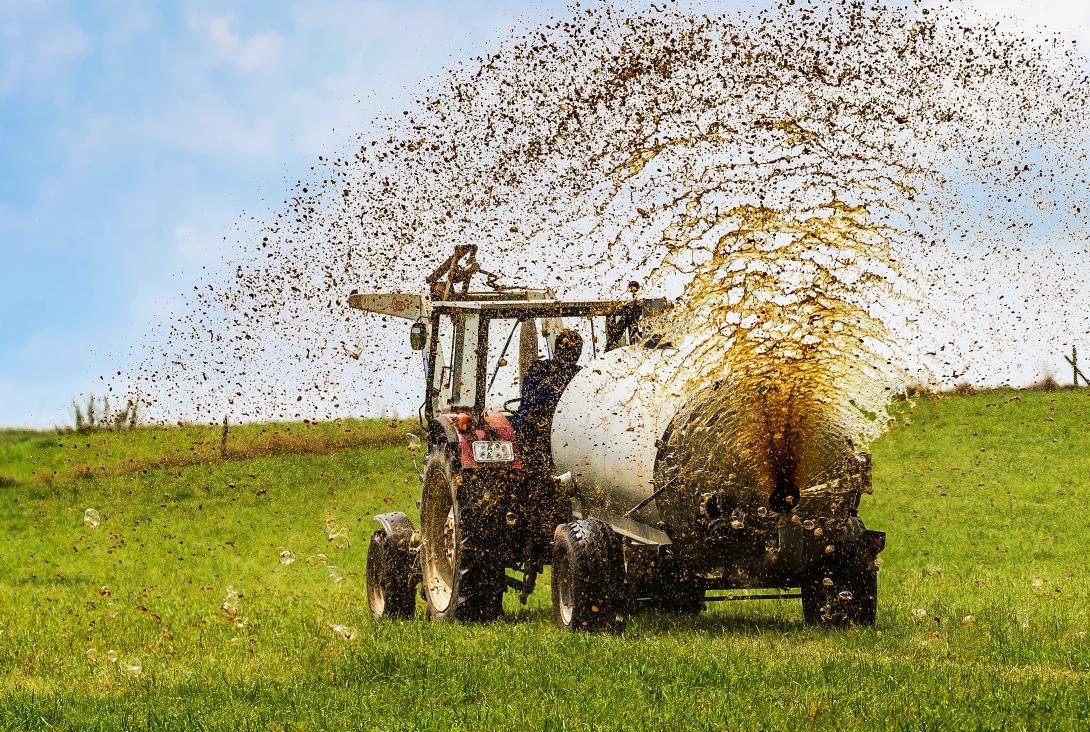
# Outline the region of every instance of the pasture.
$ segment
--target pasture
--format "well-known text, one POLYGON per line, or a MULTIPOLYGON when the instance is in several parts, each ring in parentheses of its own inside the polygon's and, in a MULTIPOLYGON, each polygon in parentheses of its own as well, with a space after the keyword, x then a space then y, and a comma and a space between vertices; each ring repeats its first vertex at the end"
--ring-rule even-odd
POLYGON ((400 508, 415 516, 416 477, 402 436, 411 423, 359 422, 233 427, 223 459, 218 427, 143 428, 115 433, 0 432, 0 729, 576 729, 1033 729, 1090 728, 1090 581, 1086 564, 1090 527, 1090 398, 1089 391, 999 391, 963 396, 922 397, 874 447, 875 494, 864 498, 861 515, 870 527, 887 531, 877 628, 824 631, 804 627, 799 603, 718 603, 696 619, 636 615, 623 637, 563 636, 552 628, 547 581, 541 583, 525 609, 508 592, 506 620, 492 625, 450 626, 425 622, 421 602, 415 623, 374 622, 366 611, 364 557, 374 513, 400 508))

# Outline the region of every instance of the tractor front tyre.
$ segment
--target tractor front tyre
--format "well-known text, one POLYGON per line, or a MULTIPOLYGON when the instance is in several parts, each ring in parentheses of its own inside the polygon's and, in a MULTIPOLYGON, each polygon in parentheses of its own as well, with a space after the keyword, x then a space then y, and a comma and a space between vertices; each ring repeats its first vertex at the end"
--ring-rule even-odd
POLYGON ((849 625, 872 626, 876 620, 878 585, 874 558, 858 547, 838 547, 837 553, 829 555, 817 564, 802 585, 802 602, 805 621, 811 625, 834 627, 844 627, 849 625))
POLYGON ((498 545, 501 537, 496 525, 495 511, 487 502, 487 494, 476 491, 455 464, 455 460, 447 451, 435 451, 429 456, 425 472, 421 511, 421 565, 424 592, 430 618, 434 620, 466 622, 490 622, 502 616, 502 597, 505 586, 504 566, 499 557, 498 545))
POLYGON ((413 570, 413 558, 408 549, 389 537, 384 529, 378 529, 372 535, 367 552, 366 583, 369 608, 375 618, 387 617, 401 619, 411 619, 415 613, 415 594, 416 574, 413 570))
POLYGON ((609 527, 601 521, 590 519, 558 525, 554 535, 552 565, 552 594, 554 623, 559 629, 570 632, 581 631, 623 633, 626 617, 626 601, 622 547, 619 539, 609 527))

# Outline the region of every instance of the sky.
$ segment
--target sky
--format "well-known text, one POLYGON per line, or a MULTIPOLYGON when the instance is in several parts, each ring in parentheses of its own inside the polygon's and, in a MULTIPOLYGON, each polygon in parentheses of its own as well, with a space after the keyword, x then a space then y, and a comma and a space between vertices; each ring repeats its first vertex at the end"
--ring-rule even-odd
MULTIPOLYGON (((250 217, 261 219, 278 209, 291 183, 304 176, 317 156, 337 151, 382 113, 396 113, 419 88, 455 62, 495 48, 509 33, 564 11, 564 2, 431 1, 265 0, 258 2, 194 2, 0 0, 0 285, 0 426, 50 427, 70 421, 69 402, 125 363, 130 348, 176 305, 204 266, 215 266, 250 217)), ((1072 37, 1085 50, 1090 42, 1090 6, 1084 0, 1044 1, 978 0, 955 4, 984 19, 1040 26, 1072 37)))

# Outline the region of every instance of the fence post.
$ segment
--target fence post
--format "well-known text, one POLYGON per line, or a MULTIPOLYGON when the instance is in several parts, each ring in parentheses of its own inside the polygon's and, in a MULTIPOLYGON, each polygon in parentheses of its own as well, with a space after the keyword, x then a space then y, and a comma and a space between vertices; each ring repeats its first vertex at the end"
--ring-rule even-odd
POLYGON ((1074 344, 1072 347, 1072 354, 1071 361, 1073 369, 1073 386, 1077 388, 1078 386, 1078 376, 1079 372, 1077 364, 1077 352, 1076 347, 1074 344))
POLYGON ((221 437, 220 450, 221 459, 225 460, 227 456, 228 423, 228 416, 225 414, 223 421, 221 437))

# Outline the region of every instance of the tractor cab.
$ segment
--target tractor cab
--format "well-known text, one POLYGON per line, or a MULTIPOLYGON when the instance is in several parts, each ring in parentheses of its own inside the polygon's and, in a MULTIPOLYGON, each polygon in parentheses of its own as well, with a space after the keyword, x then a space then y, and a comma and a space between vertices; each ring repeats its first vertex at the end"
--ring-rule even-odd
POLYGON ((511 425, 527 375, 536 360, 554 358, 558 335, 567 328, 578 332, 583 342, 581 365, 615 348, 643 343, 652 348, 659 344, 647 328, 647 318, 664 310, 665 300, 634 297, 625 300, 559 301, 549 291, 504 287, 476 262, 476 246, 458 246, 454 254, 426 279, 428 289, 422 293, 350 294, 351 308, 409 320, 410 347, 422 355, 425 396, 418 413, 429 450, 422 477, 419 532, 404 512, 381 514, 368 551, 368 593, 371 610, 377 616, 411 617, 415 603, 415 586, 421 583, 431 618, 447 620, 488 620, 499 616, 503 591, 517 588, 524 604, 549 557, 556 525, 570 520, 572 502, 561 481, 549 475, 530 475, 520 454, 520 439, 511 425), (484 278, 487 289, 473 290, 473 279, 484 278))
MULTIPOLYGON (((411 294, 350 294, 349 304, 352 308, 411 320, 409 338, 412 349, 422 354, 425 395, 418 414, 430 445, 466 442, 466 436, 480 431, 493 442, 515 441, 508 421, 518 406, 526 374, 535 360, 553 358, 557 334, 566 329, 577 331, 584 341, 582 364, 613 348, 644 342, 651 334, 643 332, 645 319, 664 310, 665 299, 641 299, 590 301, 560 301, 547 290, 502 287, 492 273, 482 270, 476 261, 476 246, 456 246, 456 253, 427 278, 428 292, 411 294), (476 274, 485 278, 489 289, 473 290, 469 285, 476 274)), ((462 467, 471 468, 484 461, 518 462, 512 448, 480 445, 477 449, 486 460, 476 460, 470 446, 462 467)))

